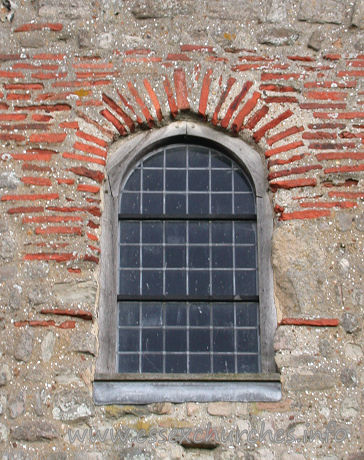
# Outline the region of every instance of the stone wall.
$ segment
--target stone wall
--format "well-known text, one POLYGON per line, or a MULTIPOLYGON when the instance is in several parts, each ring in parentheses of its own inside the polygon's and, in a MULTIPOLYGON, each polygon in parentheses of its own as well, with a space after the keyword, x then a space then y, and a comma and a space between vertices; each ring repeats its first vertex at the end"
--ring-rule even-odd
POLYGON ((364 2, 360 0, 235 0, 205 1, 147 0, 143 1, 89 0, 2 0, 0 8, 0 234, 0 453, 2 459, 204 458, 229 459, 363 459, 361 415, 363 401, 363 213, 363 132, 364 2), (276 362, 281 375, 283 399, 278 403, 157 404, 145 406, 93 406, 92 387, 98 344, 99 237, 106 163, 117 140, 142 130, 156 129, 180 119, 209 124, 229 136, 239 136, 259 153, 266 166, 275 218, 272 255, 278 323, 275 342, 276 362), (153 429, 188 433, 175 432, 175 440, 152 439, 153 429), (262 429, 285 435, 274 439, 253 436, 262 429), (151 436, 146 443, 135 437, 143 430, 151 436), (221 439, 221 430, 234 430, 234 437, 221 439), (319 430, 324 439, 309 439, 311 430, 319 430), (98 430, 106 436, 103 442, 89 436, 98 430), (201 438, 189 434, 188 429, 202 428, 201 438), (71 439, 78 428, 84 440, 71 439), (240 434, 247 429, 252 437, 240 434), (288 439, 287 431, 297 440, 288 439))

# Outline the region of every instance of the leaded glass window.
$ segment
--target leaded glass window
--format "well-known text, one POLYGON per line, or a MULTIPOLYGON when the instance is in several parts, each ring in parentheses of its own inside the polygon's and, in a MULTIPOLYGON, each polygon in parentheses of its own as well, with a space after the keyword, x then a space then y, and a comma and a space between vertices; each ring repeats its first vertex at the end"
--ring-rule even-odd
POLYGON ((248 175, 228 156, 212 148, 190 144, 176 144, 157 149, 149 154, 135 167, 122 188, 119 213, 118 364, 119 373, 167 373, 202 374, 260 372, 258 272, 257 257, 256 201, 254 190, 248 175))

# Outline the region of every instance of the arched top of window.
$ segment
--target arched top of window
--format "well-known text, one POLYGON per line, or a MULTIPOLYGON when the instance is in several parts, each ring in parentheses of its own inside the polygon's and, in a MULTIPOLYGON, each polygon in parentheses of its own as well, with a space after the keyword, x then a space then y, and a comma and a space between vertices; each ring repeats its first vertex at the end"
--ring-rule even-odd
POLYGON ((254 189, 251 180, 238 164, 223 153, 211 148, 195 144, 174 144, 152 151, 137 165, 127 179, 123 187, 120 205, 120 213, 126 215, 139 216, 161 217, 165 215, 179 217, 198 217, 202 216, 217 217, 256 216, 256 206, 254 189))

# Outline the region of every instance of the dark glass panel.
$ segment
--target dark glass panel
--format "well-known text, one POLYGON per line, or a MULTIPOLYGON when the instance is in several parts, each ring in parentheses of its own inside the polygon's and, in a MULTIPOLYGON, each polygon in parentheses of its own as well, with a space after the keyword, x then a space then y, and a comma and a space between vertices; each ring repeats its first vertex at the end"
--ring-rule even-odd
POLYGON ((248 191, 252 191, 251 187, 246 177, 243 173, 243 172, 239 170, 235 170, 233 174, 234 174, 234 190, 237 191, 241 191, 243 192, 248 191))
POLYGON ((139 246, 121 246, 120 249, 120 267, 127 267, 131 268, 135 267, 139 267, 140 263, 140 253, 139 246))
POLYGON ((143 270, 142 275, 142 295, 153 295, 155 296, 163 294, 163 275, 162 271, 147 270, 143 270))
POLYGON ((230 170, 212 170, 211 173, 211 190, 214 191, 227 191, 231 192, 232 190, 232 171, 230 170))
POLYGON ((121 201, 120 212, 124 214, 132 214, 132 215, 141 213, 140 212, 140 194, 138 193, 128 192, 124 192, 121 197, 121 201))
POLYGON ((145 268, 150 268, 152 267, 159 268, 163 267, 163 249, 161 246, 153 245, 143 245, 142 248, 142 266, 145 268))
POLYGON ((136 169, 131 175, 127 181, 124 187, 124 190, 131 191, 140 191, 140 179, 141 173, 140 169, 136 169))
POLYGON ((245 352, 258 353, 258 337, 256 329, 242 329, 237 331, 237 352, 245 352))
POLYGON ((214 367, 214 373, 235 373, 235 365, 234 356, 230 355, 214 355, 213 359, 214 367))
POLYGON ((188 197, 189 215, 197 215, 197 216, 210 214, 209 213, 209 196, 206 194, 201 194, 189 193, 188 197))
POLYGON ((204 247, 200 246, 191 246, 188 248, 189 252, 189 267, 192 268, 208 268, 209 266, 209 247, 207 246, 204 247))
POLYGON ((211 365, 210 356, 209 354, 190 354, 189 357, 189 372, 192 373, 210 373, 211 369, 211 365))
POLYGON ((167 215, 175 216, 179 216, 187 214, 186 213, 186 195, 182 194, 170 193, 166 193, 165 200, 165 211, 167 215))
POLYGON ((213 352, 234 352, 234 331, 232 327, 227 329, 213 329, 213 352))
POLYGON ((180 147, 176 147, 170 148, 166 150, 166 167, 179 168, 185 168, 186 166, 186 148, 187 147, 184 146, 180 147))
POLYGON ((118 371, 120 373, 135 373, 139 372, 139 355, 137 354, 120 354, 119 356, 118 371))
POLYGON ((139 222, 135 222, 121 221, 120 224, 120 243, 139 243, 140 241, 140 226, 139 222))
POLYGON ((256 242, 256 225, 255 223, 245 222, 234 222, 235 242, 237 244, 255 244, 256 242))
POLYGON ((232 268, 233 266, 233 254, 232 247, 226 246, 228 247, 221 246, 219 247, 212 247, 212 267, 217 268, 232 268))
POLYGON ((185 352, 187 349, 187 337, 186 330, 166 329, 166 352, 185 352))
POLYGON ((185 191, 186 189, 186 171, 184 170, 169 170, 167 169, 165 173, 166 175, 166 190, 169 191, 185 191))
POLYGON ((189 347, 191 352, 206 352, 210 351, 210 329, 189 329, 189 347))
POLYGON ((190 305, 189 318, 191 327, 192 326, 210 326, 210 307, 208 304, 194 303, 190 305))
POLYGON ((144 353, 141 358, 142 360, 142 372, 151 373, 162 373, 163 371, 163 355, 159 354, 144 353))
POLYGON ((258 303, 237 303, 236 310, 237 326, 256 327, 258 323, 257 321, 258 317, 258 303))
POLYGON ((142 205, 143 213, 143 214, 148 215, 162 215, 163 213, 163 194, 161 193, 143 193, 142 198, 143 207, 142 205))
POLYGON ((211 223, 211 227, 212 243, 219 244, 228 244, 232 242, 232 222, 218 222, 214 221, 212 222, 211 223))
POLYGON ((189 227, 189 242, 193 244, 196 243, 201 243, 208 244, 209 242, 209 223, 207 222, 190 222, 188 223, 189 227))
POLYGON ((216 215, 223 214, 221 215, 231 214, 232 210, 232 195, 223 193, 217 194, 212 193, 211 198, 211 213, 212 215, 216 215))
POLYGON ((190 146, 189 149, 189 167, 194 168, 207 168, 209 165, 209 156, 208 152, 209 152, 208 148, 206 148, 198 146, 190 146))
POLYGON ((140 274, 139 270, 120 270, 119 275, 119 294, 124 295, 139 295, 140 291, 140 274))
POLYGON ((142 329, 142 351, 149 352, 159 352, 163 351, 163 333, 161 329, 157 328, 153 329, 142 329))
POLYGON ((216 151, 211 150, 211 167, 214 168, 231 168, 232 164, 232 161, 226 156, 216 151))
POLYGON ((257 290, 256 271, 254 270, 248 271, 240 270, 235 272, 236 288, 236 295, 257 295, 257 290))
POLYGON ((242 373, 259 373, 258 355, 238 355, 237 360, 237 372, 242 373))
POLYGON ((209 189, 209 171, 207 170, 189 170, 188 175, 189 177, 188 182, 188 186, 190 191, 208 191, 209 189))
POLYGON ((146 191, 162 191, 163 189, 163 171, 162 169, 148 170, 144 169, 146 170, 143 170, 143 190, 146 191))
POLYGON ((244 246, 240 247, 236 247, 235 250, 235 264, 237 268, 256 268, 257 264, 256 263, 256 247, 254 246, 244 246))
POLYGON ((164 154, 163 156, 163 151, 159 151, 161 152, 158 152, 147 159, 143 161, 143 168, 156 167, 163 167, 163 160, 164 154))
POLYGON ((212 291, 213 289, 212 295, 233 295, 233 272, 229 270, 224 271, 220 270, 212 271, 212 291))
POLYGON ((189 294, 195 296, 208 296, 210 293, 210 275, 208 271, 195 270, 189 270, 189 294))
POLYGON ((171 354, 166 354, 166 373, 187 373, 187 356, 185 355, 171 354))
POLYGON ((254 197, 252 194, 248 194, 242 193, 244 194, 235 194, 234 197, 234 213, 237 214, 255 214, 256 210, 255 209, 255 202, 254 197))
POLYGON ((165 286, 166 294, 171 296, 176 295, 176 296, 181 295, 186 295, 186 272, 181 270, 166 270, 165 275, 165 286))
POLYGON ((186 304, 184 303, 169 303, 165 305, 166 311, 166 325, 169 326, 185 326, 187 321, 187 311, 186 304))
POLYGON ((119 326, 139 326, 139 302, 120 302, 119 305, 119 326))
POLYGON ((149 302, 145 302, 147 303, 142 304, 142 326, 162 326, 163 322, 163 313, 162 304, 155 303, 149 302))
POLYGON ((231 303, 220 303, 218 304, 213 304, 213 326, 234 326, 234 305, 231 303))
POLYGON ((119 345, 118 347, 119 351, 138 351, 139 349, 139 330, 137 329, 132 329, 120 328, 119 331, 119 345))
POLYGON ((166 243, 169 244, 185 244, 186 240, 186 229, 187 223, 185 222, 166 222, 165 225, 165 235, 166 243))
POLYGON ((166 267, 169 268, 185 267, 186 265, 186 247, 184 246, 172 246, 170 247, 166 246, 165 249, 165 257, 166 267))
POLYGON ((163 223, 161 222, 155 222, 151 221, 153 222, 142 222, 142 242, 145 243, 162 243, 163 241, 163 223))

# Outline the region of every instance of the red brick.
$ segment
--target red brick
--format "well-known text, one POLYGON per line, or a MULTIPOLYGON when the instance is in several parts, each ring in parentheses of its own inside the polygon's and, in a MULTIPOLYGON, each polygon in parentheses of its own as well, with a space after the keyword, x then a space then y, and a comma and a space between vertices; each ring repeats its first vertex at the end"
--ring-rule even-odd
POLYGON ((15 106, 14 109, 16 111, 44 111, 48 113, 51 112, 69 111, 71 110, 71 106, 67 104, 57 104, 49 105, 43 104, 41 105, 37 105, 19 106, 15 106))
POLYGON ((45 30, 43 29, 54 31, 60 31, 63 29, 63 25, 59 23, 29 23, 21 26, 20 26, 14 30, 15 33, 22 32, 34 31, 45 30))
POLYGON ((207 116, 206 115, 206 111, 209 93, 211 82, 211 76, 213 72, 211 68, 206 71, 203 81, 201 89, 200 100, 199 105, 199 109, 198 113, 203 117, 207 116))
POLYGON ((265 105, 259 109, 247 122, 244 127, 251 130, 258 124, 261 119, 265 117, 269 110, 269 106, 265 105))
MULTIPOLYGON (((32 117, 32 118, 34 121, 43 122, 47 122, 53 119, 53 117, 48 115, 33 114, 32 117)), ((59 127, 62 128, 62 126, 59 127)))
POLYGON ((230 76, 227 82, 226 87, 223 92, 222 92, 219 100, 214 112, 211 122, 213 125, 217 125, 218 121, 218 117, 220 110, 228 95, 232 87, 235 83, 236 79, 230 76))
POLYGON ((24 183, 28 185, 45 186, 51 186, 52 184, 51 180, 47 178, 35 177, 22 177, 21 180, 24 183))
POLYGON ((81 155, 68 152, 65 152, 62 154, 63 158, 68 158, 74 160, 92 163, 99 164, 104 166, 106 165, 106 161, 104 159, 91 157, 89 156, 81 155))
POLYGON ((120 91, 117 90, 117 92, 123 104, 135 115, 137 123, 141 128, 143 125, 143 121, 140 117, 135 111, 133 107, 123 95, 120 91))
POLYGON ((25 78, 24 74, 21 72, 8 71, 4 71, 0 70, 0 78, 25 78))
POLYGON ((101 212, 99 208, 97 207, 62 207, 50 206, 46 209, 49 210, 59 212, 86 212, 91 214, 97 217, 101 217, 101 212))
POLYGON ((324 169, 324 173, 328 174, 329 173, 348 172, 355 172, 364 171, 364 164, 359 164, 361 165, 352 166, 348 165, 344 166, 334 167, 324 169))
POLYGON ((0 61, 18 60, 21 59, 21 55, 19 54, 0 54, 0 61))
POLYGON ((80 309, 64 309, 54 308, 52 309, 44 309, 39 312, 42 314, 47 314, 64 316, 68 316, 75 317, 87 320, 92 320, 93 318, 92 313, 88 311, 80 309))
POLYGON ((73 185, 75 181, 74 179, 58 178, 56 179, 58 184, 60 184, 73 185))
POLYGON ((24 260, 53 260, 59 262, 63 262, 75 259, 75 256, 71 253, 63 253, 59 254, 55 253, 37 253, 35 254, 25 254, 24 256, 24 260))
POLYGON ((52 83, 52 87, 55 88, 83 88, 88 87, 103 86, 108 85, 112 83, 111 80, 105 79, 101 80, 86 80, 80 81, 82 80, 70 81, 64 81, 56 82, 52 83))
POLYGON ((99 113, 103 116, 110 122, 111 122, 122 136, 126 135, 127 133, 126 129, 125 128, 119 120, 107 109, 104 109, 99 113))
POLYGON ((31 95, 30 94, 12 93, 8 93, 6 97, 6 100, 11 101, 21 101, 25 100, 26 101, 31 99, 31 95))
POLYGON ((339 319, 329 318, 306 319, 302 318, 285 318, 281 320, 280 325, 291 325, 300 326, 331 327, 335 327, 339 325, 339 319))
POLYGON ((33 56, 33 59, 38 60, 62 60, 64 59, 66 55, 64 54, 56 54, 44 53, 40 53, 42 54, 37 54, 33 56))
POLYGON ((58 193, 51 193, 47 194, 34 194, 12 195, 4 195, 1 197, 1 201, 26 201, 45 200, 49 200, 58 199, 59 197, 58 193))
POLYGON ((11 154, 11 155, 14 160, 25 161, 49 161, 53 158, 51 154, 36 154, 28 153, 26 154, 11 154))
POLYGON ((276 154, 288 151, 293 150, 302 146, 304 146, 304 143, 301 141, 298 141, 283 145, 279 147, 268 150, 265 153, 265 157, 268 158, 273 155, 277 155, 276 154))
POLYGON ((67 170, 70 171, 74 173, 75 174, 82 176, 87 177, 94 180, 99 183, 101 183, 104 179, 104 175, 102 172, 89 169, 85 167, 74 167, 67 170))
POLYGON ((309 132, 303 133, 302 138, 305 139, 311 140, 318 139, 335 139, 337 138, 337 134, 335 133, 321 132, 318 131, 314 132, 309 132))
POLYGON ((344 208, 351 208, 356 207, 357 203, 353 202, 344 201, 340 202, 304 202, 300 203, 300 206, 304 208, 331 208, 335 207, 344 208))
POLYGON ((106 158, 107 154, 107 151, 98 147, 97 147, 79 142, 75 142, 73 146, 74 149, 82 151, 88 153, 105 158, 106 158))
POLYGON ((308 127, 310 129, 343 129, 347 126, 345 124, 335 123, 318 123, 314 124, 309 124, 308 127))
POLYGON ((354 112, 338 113, 318 112, 314 112, 313 114, 315 118, 329 119, 333 118, 340 119, 349 119, 364 118, 364 112, 354 112))
POLYGON ((324 80, 326 81, 316 81, 308 82, 304 83, 304 87, 307 88, 326 88, 330 89, 339 88, 355 88, 357 84, 356 80, 344 82, 340 82, 328 81, 324 80))
POLYGON ((364 159, 364 152, 327 152, 329 153, 325 153, 317 154, 316 157, 319 161, 330 160, 348 159, 359 160, 364 159))
POLYGON ((304 75, 299 73, 286 73, 288 74, 280 73, 262 73, 261 79, 262 81, 273 80, 287 80, 291 79, 298 80, 304 78, 304 75))
POLYGON ((69 129, 79 129, 79 127, 78 122, 61 122, 59 126, 60 128, 69 129))
POLYGON ((125 55, 147 55, 151 53, 152 52, 151 49, 147 48, 136 48, 134 49, 126 50, 125 53, 125 55))
POLYGON ((34 73, 30 76, 34 79, 39 80, 53 80, 61 78, 65 78, 67 76, 67 72, 59 73, 54 73, 36 72, 38 73, 34 73))
POLYGON ((287 56, 288 59, 293 61, 310 62, 314 62, 315 60, 315 59, 309 56, 301 56, 294 55, 290 56, 287 56))
POLYGON ((278 125, 283 121, 287 119, 293 115, 293 113, 291 110, 287 110, 281 114, 277 117, 269 122, 253 134, 254 141, 258 143, 267 132, 272 129, 278 125))
POLYGON ((97 236, 90 233, 87 233, 87 237, 91 240, 93 241, 97 241, 97 242, 99 241, 97 236))
POLYGON ((81 273, 81 269, 77 268, 67 268, 68 272, 73 273, 77 273, 77 274, 81 273))
POLYGON ((212 53, 213 51, 213 47, 211 46, 207 46, 191 44, 184 44, 186 45, 181 45, 180 48, 181 52, 191 52, 196 51, 212 53))
POLYGON ((57 328, 64 329, 74 329, 76 324, 75 321, 65 321, 60 324, 56 326, 57 328))
POLYGON ((224 128, 227 128, 229 124, 231 118, 233 114, 240 104, 243 99, 246 95, 251 87, 253 86, 253 82, 249 81, 247 81, 243 86, 241 91, 239 93, 234 99, 230 105, 225 115, 225 116, 221 122, 221 126, 224 128))
POLYGON ((364 70, 351 70, 349 71, 339 71, 337 74, 338 77, 363 77, 364 75, 364 70))
POLYGON ((33 64, 26 62, 18 62, 20 63, 13 64, 11 68, 16 69, 37 70, 58 70, 60 65, 56 64, 41 64, 39 65, 33 64))
POLYGON ((77 188, 77 190, 87 192, 94 193, 98 193, 100 189, 100 187, 86 184, 79 184, 77 188))
POLYGON ((324 100, 341 101, 346 99, 347 97, 347 93, 340 92, 334 91, 329 92, 319 91, 309 91, 305 93, 303 95, 309 99, 324 100))
POLYGON ((276 178, 291 175, 303 174, 311 170, 323 169, 321 165, 308 165, 310 166, 295 167, 297 168, 287 169, 272 172, 268 174, 268 179, 269 181, 276 178))
POLYGON ((168 54, 166 59, 168 60, 179 61, 189 61, 191 60, 187 55, 175 53, 171 53, 169 54, 168 54))
POLYGON ((135 126, 133 120, 126 114, 124 110, 121 109, 119 105, 115 103, 115 101, 110 98, 110 97, 103 93, 102 98, 105 103, 109 105, 109 107, 117 113, 123 119, 125 123, 128 127, 131 133, 135 131, 135 126))
POLYGON ((25 120, 27 117, 27 115, 25 114, 0 114, 0 121, 18 121, 25 120))
POLYGON ((278 133, 274 135, 267 139, 267 143, 268 145, 272 145, 280 140, 281 140, 304 130, 304 127, 300 127, 294 126, 280 133, 278 133))
POLYGON ((231 70, 235 72, 240 71, 247 71, 252 70, 265 68, 265 66, 261 64, 240 64, 231 67, 231 70))
POLYGON ((23 207, 11 208, 7 210, 7 213, 10 214, 24 214, 33 213, 44 212, 44 208, 42 207, 35 207, 29 206, 31 207, 23 207))
POLYGON ((88 123, 94 126, 101 132, 105 135, 110 138, 110 140, 114 138, 114 132, 106 128, 102 125, 79 110, 77 110, 76 113, 79 117, 83 119, 88 123))
POLYGON ((188 100, 188 93, 185 73, 183 69, 177 68, 174 72, 174 83, 176 94, 177 105, 178 109, 182 111, 189 110, 190 106, 188 100))
POLYGON ((75 68, 88 69, 111 69, 113 68, 113 64, 109 62, 81 62, 73 64, 74 69, 75 68))
POLYGON ((323 56, 323 58, 327 60, 332 60, 334 61, 339 60, 341 59, 341 55, 339 54, 329 53, 323 56))
POLYGON ((28 170, 40 172, 51 172, 52 170, 50 167, 40 166, 26 163, 22 165, 22 170, 28 170))
POLYGON ((0 103, 0 110, 7 110, 9 108, 8 104, 4 103, 0 103))
POLYGON ((32 327, 44 327, 55 326, 55 322, 52 320, 45 321, 37 320, 26 320, 24 321, 18 321, 14 322, 14 326, 17 327, 29 326, 32 327))
POLYGON ((238 114, 232 124, 232 130, 236 133, 238 133, 242 127, 243 124, 245 119, 249 114, 256 106, 257 103, 261 96, 261 93, 257 92, 254 92, 251 98, 247 101, 238 114))
POLYGON ((270 97, 265 97, 264 100, 265 103, 297 103, 298 101, 296 97, 280 96, 268 96, 270 97))
POLYGON ((298 92, 296 91, 298 90, 291 86, 284 86, 272 84, 261 84, 258 88, 262 91, 272 91, 281 93, 288 92, 298 92))
POLYGON ((25 136, 18 134, 0 134, 0 140, 9 141, 16 141, 20 142, 25 140, 25 136))
POLYGON ((147 79, 143 79, 143 83, 147 91, 155 109, 157 118, 160 122, 163 118, 161 109, 159 101, 157 96, 152 87, 150 83, 147 79))
POLYGON ((141 109, 142 112, 146 120, 149 127, 152 128, 154 125, 154 120, 149 111, 144 101, 140 96, 137 90, 130 81, 127 83, 130 92, 141 109))
POLYGON ((284 213, 280 216, 279 220, 283 220, 284 221, 288 220, 303 219, 314 219, 322 217, 326 217, 330 216, 331 212, 330 210, 309 210, 305 211, 299 211, 288 213, 284 213))
POLYGON ((306 110, 323 109, 328 109, 332 110, 341 109, 345 109, 346 107, 346 103, 302 103, 298 106, 302 109, 306 110))
POLYGON ((91 255, 85 255, 83 259, 83 260, 87 262, 87 261, 90 262, 98 264, 99 262, 99 258, 91 255))
POLYGON ((112 76, 117 76, 119 75, 115 72, 100 72, 91 71, 87 72, 76 72, 76 77, 78 80, 81 79, 98 78, 102 78, 112 76))
POLYGON ((318 143, 313 143, 309 144, 309 149, 320 150, 340 149, 351 148, 355 148, 355 143, 322 143, 324 144, 318 143))
POLYGON ((287 159, 281 159, 269 160, 268 162, 268 166, 269 170, 272 166, 279 165, 283 165, 292 163, 300 160, 309 154, 306 154, 308 153, 305 154, 295 155, 287 159))
POLYGON ((19 131, 36 130, 45 131, 47 130, 52 126, 41 123, 19 123, 21 124, 17 124, 9 125, 10 124, 4 125, 0 125, 0 129, 4 131, 19 131))
POLYGON ((344 198, 355 199, 360 198, 364 198, 364 192, 354 192, 334 191, 329 191, 328 194, 331 197, 344 198))
POLYGON ((47 227, 45 228, 39 227, 35 229, 35 233, 38 234, 46 234, 44 235, 51 234, 74 234, 81 235, 82 231, 81 227, 72 227, 62 226, 59 226, 55 227, 47 227))
POLYGON ((42 134, 32 134, 29 139, 30 142, 39 143, 62 143, 65 139, 67 135, 65 134, 67 133, 46 133, 42 134))
POLYGON ((316 186, 318 184, 317 183, 316 179, 312 178, 307 178, 302 179, 298 179, 283 181, 270 182, 270 187, 272 191, 275 191, 280 188, 286 189, 290 189, 298 187, 316 186))
POLYGON ((164 88, 166 93, 171 115, 174 119, 177 116, 178 112, 177 104, 176 104, 171 86, 169 81, 167 77, 165 75, 163 82, 164 88))
POLYGON ((152 63, 158 63, 162 61, 162 58, 153 56, 149 56, 151 57, 128 57, 123 59, 123 63, 143 63, 147 64, 152 63))

